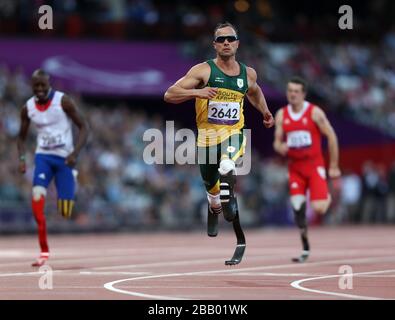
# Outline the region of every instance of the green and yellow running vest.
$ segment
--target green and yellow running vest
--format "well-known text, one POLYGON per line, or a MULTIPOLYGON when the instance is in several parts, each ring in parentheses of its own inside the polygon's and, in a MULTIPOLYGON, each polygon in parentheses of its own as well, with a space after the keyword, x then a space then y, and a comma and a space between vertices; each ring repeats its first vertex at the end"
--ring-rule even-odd
POLYGON ((206 99, 196 98, 195 106, 196 112, 196 118, 198 133, 197 145, 203 147, 215 145, 220 143, 226 139, 231 135, 238 133, 244 126, 244 116, 243 112, 244 100, 245 95, 248 89, 247 72, 246 66, 239 62, 240 68, 240 73, 236 76, 229 76, 222 72, 212 60, 208 60, 211 71, 207 86, 212 87, 218 87, 217 95, 212 100, 206 99))

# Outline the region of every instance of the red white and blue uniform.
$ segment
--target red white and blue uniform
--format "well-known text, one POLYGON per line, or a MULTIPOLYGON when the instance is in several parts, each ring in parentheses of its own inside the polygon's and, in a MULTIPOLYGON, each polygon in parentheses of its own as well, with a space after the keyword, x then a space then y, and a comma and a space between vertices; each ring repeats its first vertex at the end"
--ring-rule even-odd
POLYGON ((312 118, 312 113, 315 106, 309 102, 305 100, 302 110, 297 113, 293 112, 292 108, 289 104, 283 108, 283 130, 288 148, 287 158, 288 156, 289 186, 290 195, 305 195, 308 188, 310 190, 310 200, 323 200, 327 199, 329 195, 326 177, 325 162, 322 154, 321 141, 321 134, 320 130, 312 118))
POLYGON ((51 89, 49 93, 49 101, 44 105, 37 104, 35 97, 31 97, 26 103, 28 116, 31 122, 35 125, 37 132, 37 144, 35 158, 35 168, 33 180, 33 186, 44 186, 46 189, 54 177, 57 190, 59 199, 70 200, 74 199, 75 186, 75 182, 73 174, 73 169, 64 163, 66 158, 74 149, 73 145, 72 124, 70 119, 64 111, 61 104, 63 93, 59 91, 55 91, 51 89))

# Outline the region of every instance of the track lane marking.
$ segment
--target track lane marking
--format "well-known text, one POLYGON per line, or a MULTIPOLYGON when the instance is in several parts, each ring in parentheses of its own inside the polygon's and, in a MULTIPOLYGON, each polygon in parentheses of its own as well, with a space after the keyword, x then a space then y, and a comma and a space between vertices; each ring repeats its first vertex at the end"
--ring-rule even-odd
POLYGON ((341 263, 362 263, 395 261, 395 257, 378 257, 376 258, 365 258, 333 260, 311 263, 296 264, 294 263, 290 264, 255 267, 235 269, 229 269, 211 270, 191 272, 162 274, 116 280, 104 284, 104 288, 114 292, 148 299, 171 300, 187 300, 183 297, 179 297, 158 295, 147 294, 139 292, 120 289, 113 287, 116 285, 125 282, 151 279, 168 278, 184 276, 189 276, 210 274, 223 273, 233 273, 258 270, 276 269, 300 267, 302 266, 306 267, 315 266, 327 265, 341 263))
POLYGON ((357 295, 341 293, 334 292, 308 288, 301 286, 302 283, 310 281, 318 280, 335 278, 348 276, 370 275, 375 274, 390 273, 395 272, 395 269, 391 269, 387 270, 382 270, 366 272, 355 273, 347 275, 343 274, 330 275, 317 277, 307 278, 294 281, 290 285, 295 288, 300 290, 314 293, 330 295, 342 297, 347 298, 365 300, 391 300, 395 299, 395 298, 390 299, 375 297, 357 295))

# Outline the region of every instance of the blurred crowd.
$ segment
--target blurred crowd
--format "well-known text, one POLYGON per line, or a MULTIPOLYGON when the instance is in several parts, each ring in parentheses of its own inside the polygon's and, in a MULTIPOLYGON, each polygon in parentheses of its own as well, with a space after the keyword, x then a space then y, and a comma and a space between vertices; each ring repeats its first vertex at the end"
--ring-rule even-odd
MULTIPOLYGON (((197 165, 147 165, 142 156, 147 143, 142 138, 146 129, 155 128, 165 132, 165 122, 160 114, 152 115, 134 106, 116 102, 104 105, 89 104, 77 96, 73 97, 89 121, 91 133, 88 145, 80 155, 77 168, 79 173, 75 212, 72 221, 64 221, 56 212, 56 194, 53 184, 48 192, 47 211, 49 228, 60 230, 119 230, 123 228, 180 228, 184 229, 200 227, 205 221, 207 206, 205 191, 197 165)), ((0 71, 0 231, 33 229, 35 225, 30 209, 31 185, 33 170, 35 138, 33 126, 28 139, 27 174, 21 175, 17 170, 16 137, 18 133, 20 108, 30 92, 27 80, 20 69, 10 70, 3 66, 0 71)), ((341 179, 332 183, 333 205, 323 223, 395 223, 395 166, 388 172, 378 164, 366 162, 361 175, 346 171, 341 179)), ((250 226, 277 225, 290 225, 294 223, 288 199, 286 162, 281 158, 262 159, 257 152, 253 152, 251 174, 240 177, 236 186, 244 224, 250 226)))
POLYGON ((237 26, 241 40, 239 58, 258 70, 259 82, 283 89, 287 79, 295 74, 305 77, 310 84, 310 95, 326 109, 335 110, 369 125, 378 127, 395 137, 395 55, 395 27, 393 21, 395 2, 390 0, 370 1, 348 1, 353 10, 353 21, 355 30, 340 30, 338 26, 338 5, 336 1, 328 1, 317 6, 310 0, 301 0, 296 3, 282 3, 272 0, 199 1, 113 0, 33 0, 2 0, 0 4, 0 34, 11 35, 77 38, 103 38, 152 41, 157 40, 171 41, 184 40, 184 54, 199 60, 212 57, 212 31, 217 23, 229 20, 237 26), (42 32, 37 27, 37 15, 31 14, 44 4, 50 4, 54 12, 54 30, 42 32))
POLYGON ((367 223, 371 224, 378 223, 395 223, 395 163, 387 171, 383 165, 374 163, 367 160, 363 166, 361 175, 345 170, 339 184, 334 183, 332 187, 334 198, 331 210, 336 213, 328 217, 329 221, 336 223, 367 223))
MULTIPOLYGON (((257 39, 253 45, 245 44, 241 38, 239 53, 239 59, 246 62, 257 70, 259 83, 269 85, 282 91, 286 86, 287 80, 294 75, 299 75, 305 78, 309 84, 309 95, 325 109, 334 111, 355 119, 363 123, 380 129, 395 137, 395 55, 395 28, 384 36, 381 42, 375 44, 349 43, 334 44, 329 42, 283 43, 266 42, 262 39, 257 39)), ((206 35, 195 43, 189 43, 185 45, 185 52, 196 59, 201 59, 202 52, 206 59, 213 58, 213 51, 210 45, 212 39, 210 35, 206 35)))
MULTIPOLYGON (((276 41, 323 39, 335 39, 339 37, 338 27, 339 7, 344 4, 340 1, 326 1, 317 6, 315 0, 300 0, 296 2, 269 0, 196 0, 192 1, 175 0, 171 1, 151 0, 1 0, 0 5, 0 33, 4 34, 67 37, 82 37, 157 40, 194 40, 202 34, 210 33, 218 22, 228 20, 239 26, 241 30, 276 41), (50 5, 54 13, 54 29, 43 33, 37 28, 38 8, 42 5, 50 5)), ((371 41, 375 39, 392 23, 395 9, 394 2, 390 0, 350 0, 346 3, 353 8, 353 19, 358 28, 358 33, 347 33, 347 37, 358 37, 371 41)))
MULTIPOLYGON (((195 228, 205 221, 207 207, 205 189, 200 177, 198 165, 149 165, 144 162, 143 153, 148 143, 143 141, 143 134, 148 129, 155 128, 160 130, 165 134, 165 120, 159 115, 149 115, 143 111, 122 104, 110 105, 92 105, 85 103, 75 96, 76 101, 90 124, 91 132, 89 143, 79 157, 78 166, 78 185, 74 217, 72 222, 63 221, 56 213, 56 192, 53 185, 50 186, 47 204, 48 224, 50 228, 84 228, 98 230, 129 228, 154 228, 158 227, 177 228, 195 228)), ((19 117, 20 107, 31 92, 28 88, 25 97, 15 93, 15 87, 27 87, 27 79, 19 75, 19 70, 12 72, 3 66, 0 76, 0 83, 4 84, 0 93, 0 108, 1 112, 0 131, 0 229, 26 227, 34 227, 34 222, 30 210, 31 184, 34 167, 35 130, 33 125, 28 139, 27 172, 24 176, 17 172, 16 138, 20 124, 19 117)), ((247 184, 240 181, 246 213, 244 217, 246 223, 259 225, 263 195, 258 186, 261 184, 258 171, 247 184), (255 194, 251 195, 251 188, 257 188, 255 194)), ((255 165, 260 166, 258 157, 255 165)))

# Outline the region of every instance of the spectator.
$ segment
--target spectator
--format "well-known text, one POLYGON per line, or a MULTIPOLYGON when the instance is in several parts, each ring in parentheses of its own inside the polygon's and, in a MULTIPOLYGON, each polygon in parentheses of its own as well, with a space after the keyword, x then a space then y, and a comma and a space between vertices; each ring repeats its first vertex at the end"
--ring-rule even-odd
POLYGON ((386 198, 388 194, 388 185, 385 173, 385 168, 381 165, 374 165, 368 162, 364 165, 363 182, 364 190, 363 194, 362 213, 362 222, 367 222, 382 223, 386 222, 386 210, 385 206, 386 202, 386 198))
POLYGON ((394 162, 388 176, 388 193, 387 208, 387 212, 386 216, 388 222, 395 223, 395 162, 394 162))
POLYGON ((359 204, 361 199, 362 191, 362 187, 361 178, 356 174, 352 172, 345 172, 340 180, 342 181, 341 188, 341 202, 345 208, 345 212, 341 220, 343 222, 356 222, 358 219, 358 211, 360 208, 359 204))

